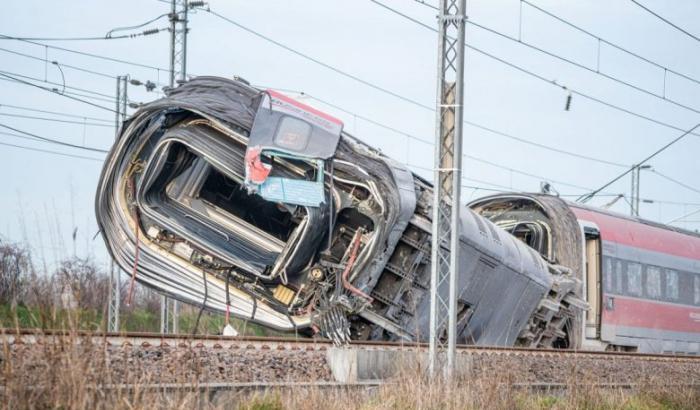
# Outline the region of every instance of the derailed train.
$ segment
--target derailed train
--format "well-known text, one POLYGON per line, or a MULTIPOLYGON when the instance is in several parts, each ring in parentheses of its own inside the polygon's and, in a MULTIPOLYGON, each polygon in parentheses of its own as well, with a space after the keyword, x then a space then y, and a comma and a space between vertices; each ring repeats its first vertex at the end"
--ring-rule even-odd
POLYGON ((584 285, 582 297, 591 305, 579 329, 571 332, 580 335, 580 347, 595 350, 611 350, 700 355, 700 234, 669 226, 565 201, 559 198, 540 194, 505 193, 479 199, 470 204, 473 210, 519 238, 547 259, 556 260, 573 268, 584 285))
MULTIPOLYGON (((350 340, 424 340, 428 337, 432 185, 402 165, 343 131, 340 120, 272 91, 259 90, 242 81, 200 76, 168 92, 166 97, 144 106, 122 125, 121 134, 106 160, 96 196, 96 216, 107 247, 117 264, 144 284, 177 299, 285 331, 322 335, 341 343, 350 340)), ((517 345, 547 347, 579 347, 582 342, 583 313, 588 307, 581 297, 582 261, 563 252, 550 254, 519 238, 520 229, 506 226, 514 235, 465 206, 461 211, 461 269, 458 280, 458 342, 487 345, 517 345)), ((551 248, 552 241, 543 236, 538 239, 551 248)))

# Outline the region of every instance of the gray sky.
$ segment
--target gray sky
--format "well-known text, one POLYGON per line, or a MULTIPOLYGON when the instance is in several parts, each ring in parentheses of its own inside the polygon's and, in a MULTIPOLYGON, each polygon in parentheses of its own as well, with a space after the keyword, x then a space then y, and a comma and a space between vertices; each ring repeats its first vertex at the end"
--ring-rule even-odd
MULTIPOLYGON (((437 35, 366 0, 210 1, 211 9, 243 25, 339 69, 431 107, 435 104, 437 35)), ((466 120, 543 145, 621 164, 633 164, 682 133, 575 95, 569 112, 564 110, 567 92, 472 51, 466 52, 466 120)), ((306 60, 201 10, 190 16, 188 73, 198 75, 240 76, 257 85, 303 92, 362 116, 430 141, 434 139, 435 113, 376 90, 306 60)), ((77 226, 75 248, 78 256, 93 255, 103 264, 106 260, 102 239, 95 239, 94 194, 102 163, 0 145, 0 172, 5 175, 0 203, 0 235, 8 240, 28 240, 36 254, 50 265, 75 251, 71 234, 77 226)), ((512 171, 467 158, 466 167, 466 185, 495 189, 538 191, 541 178, 521 174, 545 176, 562 195, 577 195, 598 187, 625 169, 556 153, 469 126, 465 127, 464 153, 507 167, 512 171)), ((664 93, 664 70, 602 44, 598 53, 598 41, 524 4, 517 0, 469 0, 469 21, 488 27, 574 61, 612 76, 659 95, 664 93)), ((700 80, 700 43, 677 31, 626 0, 530 1, 535 4, 607 40, 673 70, 700 80)), ((112 28, 139 24, 169 11, 169 5, 158 0, 122 1, 75 0, 71 1, 5 0, 0 18, 0 34, 30 37, 102 36, 112 28)), ((580 92, 685 130, 700 121, 699 113, 678 106, 469 25, 466 40, 474 46, 580 92)), ((112 62, 17 41, 0 40, 0 48, 60 62, 66 85, 100 93, 93 102, 112 109, 116 80, 65 67, 71 65, 114 76, 124 74, 140 79, 167 83, 167 72, 112 62)), ((34 115, 73 121, 112 125, 113 113, 32 87, 2 80, 0 84, 0 114, 34 115), (72 118, 19 110, 6 104, 105 120, 72 118)), ((347 130, 396 159, 424 168, 432 168, 432 147, 303 96, 303 100, 344 120, 347 130)), ((168 33, 146 37, 106 41, 51 41, 46 44, 162 67, 168 67, 168 33)), ((642 197, 657 201, 640 205, 643 218, 665 222, 700 208, 700 194, 647 171, 642 176, 642 197)), ((74 144, 108 149, 114 139, 113 127, 43 121, 0 115, 0 124, 74 144)), ((658 172, 698 189, 700 168, 697 158, 700 137, 690 135, 650 162, 658 172)), ((28 76, 61 84, 61 75, 56 66, 0 50, 0 71, 28 76)), ((700 2, 644 0, 644 4, 690 32, 699 35, 700 2)), ((665 82, 666 98, 700 111, 700 85, 669 73, 665 82)), ((382 2, 434 27, 436 11, 410 0, 382 0, 382 2)), ((0 142, 96 158, 103 155, 0 134, 0 142)), ((151 100, 159 96, 131 86, 128 97, 135 102, 151 100)), ((625 177, 605 192, 630 194, 630 177, 625 177)), ((677 225, 693 229, 699 227, 700 213, 677 225)), ((465 189, 464 200, 486 195, 490 191, 465 189)), ((627 213, 630 207, 621 200, 612 209, 627 213)), ((612 199, 608 196, 593 199, 590 204, 601 205, 612 199)), ((167 27, 165 17, 146 27, 167 27)), ((430 173, 416 167, 417 173, 430 178, 430 173)))

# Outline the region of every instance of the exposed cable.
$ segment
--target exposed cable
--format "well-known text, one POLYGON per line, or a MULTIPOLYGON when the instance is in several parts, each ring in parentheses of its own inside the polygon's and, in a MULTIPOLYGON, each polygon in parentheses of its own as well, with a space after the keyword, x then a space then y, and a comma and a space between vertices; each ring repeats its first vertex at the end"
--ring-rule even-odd
POLYGON ((644 5, 635 0, 629 0, 633 3, 655 17, 672 27, 688 36, 696 41, 700 41, 700 38, 699 38, 686 30, 677 25, 650 9, 644 5))

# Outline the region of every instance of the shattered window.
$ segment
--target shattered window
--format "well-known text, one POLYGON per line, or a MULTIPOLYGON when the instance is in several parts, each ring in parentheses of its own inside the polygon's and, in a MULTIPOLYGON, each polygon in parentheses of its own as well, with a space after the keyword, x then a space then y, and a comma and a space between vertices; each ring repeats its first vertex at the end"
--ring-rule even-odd
POLYGON ((630 295, 637 296, 641 296, 642 292, 642 266, 638 263, 628 262, 627 267, 627 290, 630 295))
POLYGON ((659 298, 661 295, 661 273, 659 268, 651 266, 646 267, 646 295, 651 298, 659 298))
POLYGON ((667 269, 665 273, 666 275, 666 298, 673 300, 679 300, 679 284, 678 273, 674 270, 667 269))

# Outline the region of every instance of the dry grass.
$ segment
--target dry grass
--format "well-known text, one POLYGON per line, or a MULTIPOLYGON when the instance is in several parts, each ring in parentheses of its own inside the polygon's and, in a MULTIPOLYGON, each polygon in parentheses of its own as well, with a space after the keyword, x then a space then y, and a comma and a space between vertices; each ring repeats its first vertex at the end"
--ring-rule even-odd
POLYGON ((253 392, 211 392, 196 383, 201 371, 194 362, 183 361, 175 381, 189 387, 176 391, 164 391, 151 388, 161 376, 143 368, 113 369, 104 346, 86 342, 75 335, 56 342, 32 347, 32 358, 22 355, 12 355, 10 345, 2 346, 0 353, 0 402, 7 408, 133 409, 176 408, 233 408, 257 410, 292 409, 540 409, 700 409, 700 395, 697 390, 686 388, 662 387, 648 379, 636 389, 603 389, 580 384, 575 380, 570 380, 565 389, 554 392, 535 392, 515 386, 508 375, 480 375, 476 378, 463 378, 451 384, 429 381, 420 370, 407 368, 388 383, 379 387, 331 389, 319 387, 269 390, 253 392))

